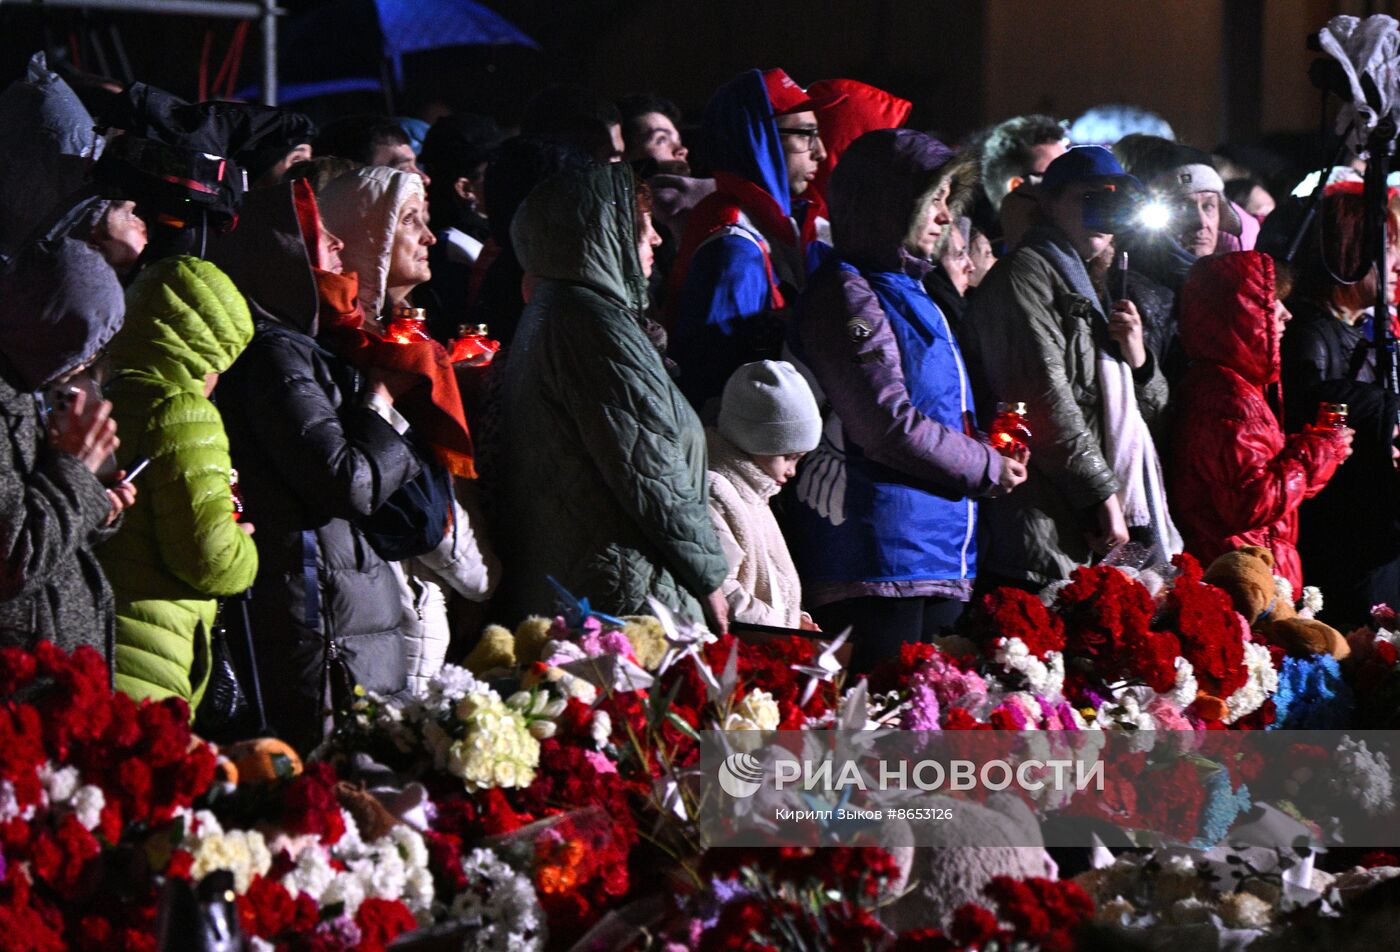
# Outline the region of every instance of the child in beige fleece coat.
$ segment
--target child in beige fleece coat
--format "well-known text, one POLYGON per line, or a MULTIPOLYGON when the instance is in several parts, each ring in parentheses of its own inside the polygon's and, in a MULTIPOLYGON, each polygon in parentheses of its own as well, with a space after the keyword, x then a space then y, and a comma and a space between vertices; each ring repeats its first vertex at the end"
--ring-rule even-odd
POLYGON ((809 616, 801 610, 801 588, 797 571, 768 502, 796 472, 797 461, 816 447, 821 435, 821 414, 808 384, 790 363, 779 361, 762 361, 741 366, 726 383, 717 428, 707 430, 709 453, 709 507, 711 519, 729 563, 729 574, 722 586, 732 621, 788 628, 814 628, 809 616))

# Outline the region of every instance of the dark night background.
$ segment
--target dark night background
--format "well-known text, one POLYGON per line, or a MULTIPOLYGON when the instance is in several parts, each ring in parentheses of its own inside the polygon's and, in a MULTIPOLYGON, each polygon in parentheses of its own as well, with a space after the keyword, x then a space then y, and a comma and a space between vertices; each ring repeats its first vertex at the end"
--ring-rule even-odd
MULTIPOLYGON (((1304 38, 1334 14, 1396 13, 1400 3, 1383 0, 1054 0, 807 0, 484 0, 540 44, 541 50, 512 47, 463 47, 411 55, 405 61, 405 89, 396 95, 396 112, 413 115, 436 99, 453 108, 489 113, 509 126, 531 94, 552 80, 580 81, 610 96, 649 89, 676 100, 693 125, 711 90, 743 68, 781 65, 801 83, 847 76, 872 83, 915 102, 911 124, 955 139, 990 122, 1033 109, 1069 119, 1096 102, 1130 101, 1161 113, 1187 142, 1209 148, 1223 141, 1301 144, 1318 126, 1318 99, 1307 84, 1304 38)), ((114 60, 113 31, 122 38, 134 77, 196 99, 202 48, 209 39, 209 76, 218 69, 235 34, 236 22, 177 16, 49 9, 5 1, 0 4, 0 82, 18 77, 27 54, 42 47, 74 51, 85 68, 102 72, 99 53, 107 57, 107 73, 124 79, 114 60)), ((282 83, 295 81, 308 69, 330 69, 342 75, 377 76, 382 68, 365 15, 369 2, 336 2, 331 27, 297 40, 292 29, 298 15, 326 4, 320 0, 285 0, 282 83)), ((364 93, 296 104, 319 120, 348 111, 384 110, 383 95, 364 93)), ((261 70, 261 40, 255 23, 249 28, 236 88, 257 83, 261 70)))

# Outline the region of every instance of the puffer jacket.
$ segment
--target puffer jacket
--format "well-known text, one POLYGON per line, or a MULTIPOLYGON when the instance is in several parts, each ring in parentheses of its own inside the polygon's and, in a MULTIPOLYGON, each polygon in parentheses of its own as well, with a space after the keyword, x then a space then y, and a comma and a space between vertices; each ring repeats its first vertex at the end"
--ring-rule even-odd
MULTIPOLYGON (((1065 273, 1072 266, 1055 262, 1079 261, 1064 235, 1052 226, 1034 228, 1012 254, 996 262, 970 303, 962 342, 971 368, 981 421, 991 423, 997 402, 1026 402, 1031 452, 1027 481, 1006 497, 987 502, 981 511, 980 562, 982 570, 1040 585, 1063 578, 1091 555, 1084 532, 1097 529, 1092 510, 1121 487, 1103 452, 1103 410, 1096 354, 1110 345, 1105 318, 1088 294, 1093 292, 1081 263, 1073 276, 1065 273)), ((1167 386, 1155 359, 1133 373, 1139 410, 1148 426, 1155 426, 1167 403, 1167 386)))
POLYGON ((722 586, 732 621, 796 629, 802 622, 800 578, 770 504, 782 487, 746 455, 715 429, 707 429, 709 460, 708 484, 710 517, 728 562, 729 573, 722 586))
POLYGON ((1274 266, 1269 256, 1248 250, 1202 260, 1191 271, 1183 288, 1180 334, 1190 365, 1176 406, 1174 452, 1169 469, 1171 507, 1189 551, 1204 564, 1242 545, 1259 545, 1274 552, 1275 572, 1301 591, 1303 575, 1297 549, 1299 505, 1322 489, 1343 459, 1343 447, 1332 431, 1305 431, 1286 438, 1265 390, 1280 379, 1280 356, 1273 332, 1274 266))
POLYGON ((313 340, 319 304, 311 263, 298 224, 292 186, 252 192, 245 201, 238 228, 214 247, 211 256, 246 294, 256 323, 252 342, 219 384, 218 393, 248 517, 257 527, 259 567, 250 609, 265 702, 275 729, 301 751, 309 751, 322 737, 327 643, 333 643, 358 683, 381 694, 402 691, 407 681, 400 587, 390 566, 379 557, 355 522, 374 512, 421 468, 422 462, 412 444, 364 402, 365 377, 313 340))
POLYGON ((604 611, 622 614, 644 611, 650 595, 699 621, 698 598, 720 588, 728 568, 706 511, 706 445, 699 421, 665 371, 661 357, 636 320, 645 303, 645 287, 636 250, 635 188, 629 167, 617 164, 560 174, 540 185, 519 209, 511 229, 522 266, 535 282, 506 369, 502 399, 501 504, 497 510, 509 603, 517 613, 549 611, 553 601, 547 574, 604 611))
POLYGON ((137 480, 138 497, 119 531, 98 553, 116 596, 116 688, 138 699, 178 696, 197 708, 210 672, 210 637, 220 597, 237 595, 251 586, 258 567, 255 544, 233 519, 228 442, 218 410, 204 395, 204 375, 226 371, 251 339, 254 328, 243 296, 216 266, 196 258, 174 256, 147 267, 128 291, 126 324, 107 350, 115 375, 106 389, 122 439, 118 460, 125 469, 140 456, 150 458, 150 465, 137 480))
POLYGON ((105 525, 112 507, 103 486, 80 460, 49 447, 38 394, 92 359, 122 326, 124 311, 123 293, 115 275, 98 253, 79 241, 67 240, 26 250, 19 256, 17 269, 0 279, 0 473, 0 645, 29 649, 43 639, 69 651, 85 644, 102 652, 111 663, 114 626, 112 592, 92 550, 112 531, 105 525))

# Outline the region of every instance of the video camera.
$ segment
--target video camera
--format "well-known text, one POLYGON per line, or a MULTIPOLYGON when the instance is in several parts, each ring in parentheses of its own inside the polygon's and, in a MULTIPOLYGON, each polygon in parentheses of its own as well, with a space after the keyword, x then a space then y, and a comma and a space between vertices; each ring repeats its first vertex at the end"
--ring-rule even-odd
POLYGON ((316 129, 304 115, 253 104, 217 101, 190 103, 157 88, 137 83, 103 101, 97 111, 102 121, 125 132, 112 138, 92 172, 97 183, 109 196, 134 200, 144 217, 177 227, 209 226, 219 231, 233 224, 249 184, 240 158, 269 145, 285 143, 288 148, 311 139, 316 129))
POLYGON ((1082 223, 1088 231, 1116 235, 1143 229, 1163 229, 1171 222, 1172 212, 1170 206, 1163 201, 1151 198, 1137 185, 1114 183, 1106 184, 1084 194, 1082 210, 1082 223))

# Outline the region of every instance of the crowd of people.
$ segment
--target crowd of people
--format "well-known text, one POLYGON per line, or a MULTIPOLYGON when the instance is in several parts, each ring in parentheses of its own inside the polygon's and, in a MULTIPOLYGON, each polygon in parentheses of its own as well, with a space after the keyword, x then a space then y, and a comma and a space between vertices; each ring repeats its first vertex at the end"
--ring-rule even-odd
POLYGON ((1378 602, 1400 607, 1400 493, 1396 492, 1397 395, 1382 386, 1371 341, 1378 279, 1400 287, 1400 219, 1390 213, 1385 275, 1369 264, 1358 162, 1323 179, 1319 211, 1297 242, 1299 200, 1269 193, 1259 172, 1175 140, 1160 119, 1120 137, 1072 142, 1068 125, 1042 115, 1014 116, 956 146, 906 126, 912 103, 853 79, 798 84, 781 69, 747 70, 718 88, 693 132, 673 103, 650 92, 612 101, 573 85, 544 88, 509 129, 482 115, 446 114, 425 132, 390 116, 347 116, 318 129, 297 113, 233 103, 186 103, 157 89, 52 73, 40 56, 0 100, 5 127, 48 152, 0 167, 0 418, 0 644, 95 644, 111 659, 117 688, 140 698, 182 696, 196 710, 230 666, 231 629, 247 634, 270 727, 303 751, 322 740, 327 709, 356 685, 388 695, 425 682, 446 659, 468 650, 484 622, 551 612, 560 587, 610 615, 649 613, 652 599, 713 629, 850 630, 855 673, 954 627, 973 598, 1000 585, 1036 591, 1084 564, 1130 552, 1156 565, 1185 550, 1205 562, 1242 544, 1266 547, 1292 590, 1321 585, 1333 624, 1359 623, 1378 602), (1019 413, 1017 437, 992 442, 993 421, 1019 413))

